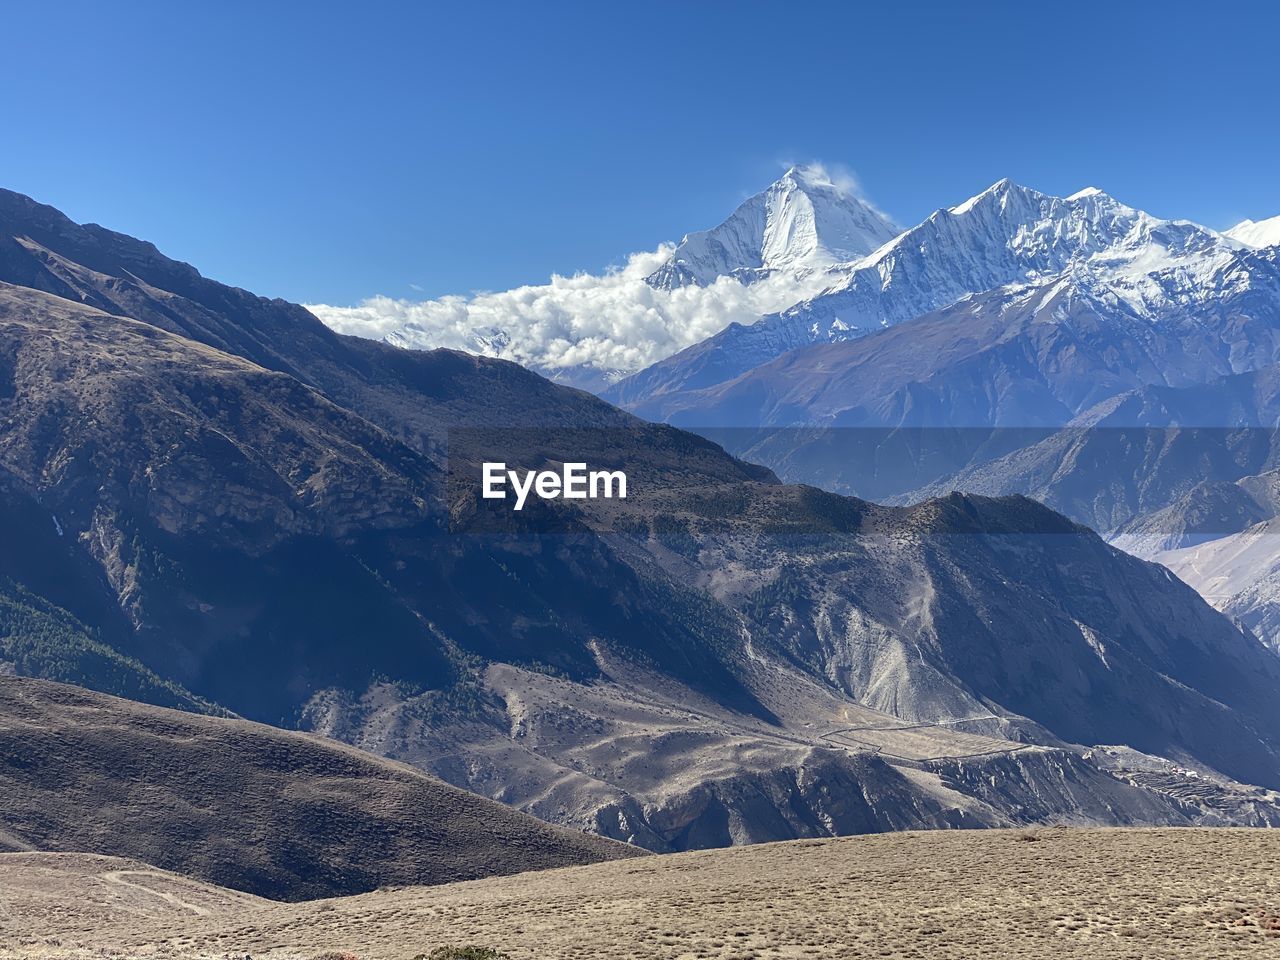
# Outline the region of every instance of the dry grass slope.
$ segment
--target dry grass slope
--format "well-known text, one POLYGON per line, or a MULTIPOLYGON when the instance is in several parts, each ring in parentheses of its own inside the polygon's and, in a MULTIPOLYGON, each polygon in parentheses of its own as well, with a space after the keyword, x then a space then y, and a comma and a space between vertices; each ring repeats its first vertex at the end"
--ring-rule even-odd
MULTIPOLYGON (((407 960, 446 945, 476 944, 496 948, 514 960, 855 960, 863 958, 1045 958, 1095 960, 1280 956, 1280 881, 1272 868, 1280 852, 1280 833, 1258 830, 1050 830, 970 831, 894 834, 767 845, 646 858, 434 887, 382 891, 340 900, 217 911, 109 916, 92 930, 65 912, 49 921, 20 909, 0 910, 0 958, 98 955, 109 949, 130 957, 308 957, 343 952, 367 960, 407 960)), ((68 871, 64 900, 100 917, 82 871, 68 871)), ((29 888, 26 863, 0 858, 0 891, 29 888)))
POLYGON ((624 845, 554 827, 453 787, 413 769, 324 739, 237 720, 217 719, 142 705, 64 685, 0 676, 0 849, 85 852, 126 856, 240 890, 290 900, 367 891, 384 885, 435 883, 592 862, 638 853, 624 845))
POLYGON ((176 917, 240 915, 269 906, 271 901, 163 871, 141 861, 87 854, 49 853, 11 853, 0 855, 0 928, 6 936, 38 941, 44 946, 56 946, 65 939, 91 937, 104 927, 116 929, 152 920, 167 921, 176 917))

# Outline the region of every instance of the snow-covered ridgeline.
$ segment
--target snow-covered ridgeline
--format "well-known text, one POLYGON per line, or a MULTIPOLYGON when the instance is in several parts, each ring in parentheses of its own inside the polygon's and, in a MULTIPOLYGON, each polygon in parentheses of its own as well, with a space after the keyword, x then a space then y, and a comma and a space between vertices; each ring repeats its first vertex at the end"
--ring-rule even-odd
POLYGON ((1255 281, 1240 259, 1249 249, 1280 241, 1280 219, 1244 223, 1222 234, 1188 221, 1157 219, 1090 187, 1064 198, 1051 196, 1002 180, 957 206, 943 209, 903 232, 822 166, 793 167, 713 229, 688 235, 677 245, 631 256, 624 266, 601 275, 582 274, 506 291, 419 301, 375 296, 356 307, 310 306, 321 319, 338 331, 380 338, 406 348, 448 347, 514 360, 564 382, 597 390, 723 332, 728 370, 747 370, 799 345, 850 339, 987 291, 1014 285, 1040 285, 1060 277, 1154 321, 1255 281))

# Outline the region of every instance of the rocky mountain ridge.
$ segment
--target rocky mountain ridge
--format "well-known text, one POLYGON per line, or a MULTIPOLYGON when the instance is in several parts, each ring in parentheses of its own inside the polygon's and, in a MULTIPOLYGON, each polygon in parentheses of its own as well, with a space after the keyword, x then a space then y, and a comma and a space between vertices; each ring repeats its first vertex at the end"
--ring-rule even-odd
POLYGON ((957 497, 893 509, 790 485, 693 434, 646 422, 511 364, 443 351, 425 354, 335 335, 302 308, 219 286, 135 241, 119 240, 10 194, 0 206, 6 254, 0 258, 0 466, 47 516, 52 545, 37 557, 8 547, 0 558, 13 581, 50 584, 34 561, 68 571, 55 604, 99 632, 100 640, 178 689, 249 718, 324 732, 551 820, 662 850, 866 830, 1037 822, 1271 823, 1268 797, 1243 785, 1280 785, 1272 684, 1280 682, 1280 661, 1160 569, 1125 557, 1069 521, 1028 501, 957 497), (552 506, 520 516, 485 511, 476 489, 450 480, 494 451, 531 467, 573 460, 624 465, 637 485, 628 500, 552 506), (1098 759, 1097 744, 1119 744, 1192 773, 1212 795, 1189 801, 1167 783, 1153 789, 1098 759))

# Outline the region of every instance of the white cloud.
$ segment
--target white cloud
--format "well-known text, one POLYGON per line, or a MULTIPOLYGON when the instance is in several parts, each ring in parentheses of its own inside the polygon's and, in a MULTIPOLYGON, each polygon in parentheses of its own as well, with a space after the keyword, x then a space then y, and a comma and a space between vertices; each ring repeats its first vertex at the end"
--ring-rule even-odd
POLYGON ((795 164, 789 163, 784 165, 789 167, 794 166, 808 179, 816 183, 822 183, 831 187, 843 196, 854 197, 867 202, 855 173, 847 166, 816 161, 795 164))
POLYGON ((375 296, 352 308, 317 304, 307 307, 335 331, 421 348, 447 347, 501 357, 553 374, 582 367, 603 373, 631 373, 718 332, 732 322, 752 323, 763 315, 781 310, 819 291, 827 282, 820 277, 771 276, 748 286, 724 276, 708 287, 688 286, 669 291, 653 289, 643 280, 669 258, 674 247, 666 244, 655 251, 633 254, 624 265, 600 275, 554 276, 548 284, 524 286, 507 291, 416 301, 375 296))
POLYGON ((785 168, 796 167, 808 180, 830 186, 843 196, 855 198, 888 219, 894 220, 866 194, 856 173, 846 165, 815 160, 804 162, 786 162, 782 164, 785 168))

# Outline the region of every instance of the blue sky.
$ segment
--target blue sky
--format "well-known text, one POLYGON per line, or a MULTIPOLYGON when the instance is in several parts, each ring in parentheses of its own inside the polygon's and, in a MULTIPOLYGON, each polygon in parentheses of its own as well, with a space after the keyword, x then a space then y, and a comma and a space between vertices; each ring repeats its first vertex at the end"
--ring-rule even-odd
POLYGON ((1063 194, 1091 183, 1157 215, 1189 217, 1216 227, 1280 213, 1280 114, 1274 92, 1280 9, 1269 3, 775 3, 681 2, 410 3, 64 2, 5 4, 0 184, 56 205, 72 216, 144 237, 218 279, 293 300, 345 304, 376 294, 413 298, 538 282, 553 274, 592 270, 721 220, 739 200, 773 180, 787 160, 820 160, 850 167, 873 202, 906 225, 1003 177, 1063 194))

